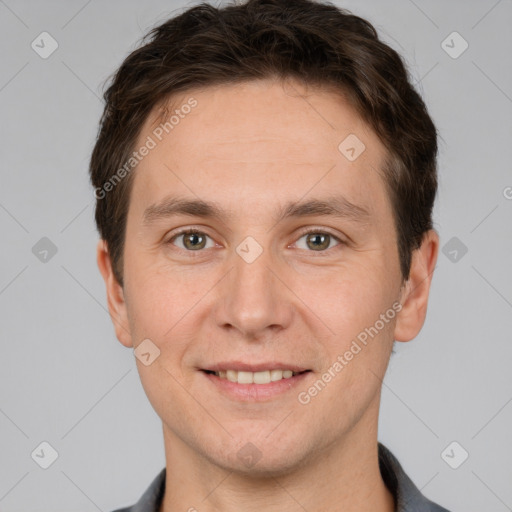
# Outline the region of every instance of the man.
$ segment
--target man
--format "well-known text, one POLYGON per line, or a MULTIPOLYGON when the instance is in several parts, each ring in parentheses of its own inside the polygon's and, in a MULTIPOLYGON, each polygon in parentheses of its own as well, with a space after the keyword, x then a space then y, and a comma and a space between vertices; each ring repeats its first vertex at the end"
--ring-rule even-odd
POLYGON ((115 75, 105 95, 106 105, 90 168, 97 201, 96 220, 100 233, 97 260, 107 288, 108 305, 119 342, 134 349, 143 388, 163 424, 166 465, 135 506, 122 511, 359 511, 445 511, 422 496, 391 453, 377 439, 380 391, 394 342, 414 339, 424 323, 431 280, 440 244, 431 219, 436 189, 436 130, 419 95, 413 90, 400 57, 379 39, 369 22, 329 5, 303 0, 250 0, 244 4, 218 9, 203 3, 153 29, 145 45, 130 54, 115 75))

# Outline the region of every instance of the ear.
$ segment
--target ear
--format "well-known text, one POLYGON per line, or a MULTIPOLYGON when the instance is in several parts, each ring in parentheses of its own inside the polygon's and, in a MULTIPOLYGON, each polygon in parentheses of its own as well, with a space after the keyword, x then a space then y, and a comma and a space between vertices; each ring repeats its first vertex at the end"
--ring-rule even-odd
POLYGON ((97 263, 106 285, 108 307, 112 322, 113 322, 117 338, 124 346, 129 347, 133 346, 128 319, 126 304, 122 287, 118 282, 114 274, 111 261, 106 242, 104 240, 100 240, 97 247, 97 263))
POLYGON ((401 299, 402 308, 398 314, 395 326, 394 336, 396 341, 405 342, 409 341, 416 337, 420 331, 424 323, 426 317, 428 298, 432 279, 437 260, 439 245, 439 237, 436 231, 432 229, 424 235, 421 246, 417 249, 413 251, 409 278, 402 288, 401 299))

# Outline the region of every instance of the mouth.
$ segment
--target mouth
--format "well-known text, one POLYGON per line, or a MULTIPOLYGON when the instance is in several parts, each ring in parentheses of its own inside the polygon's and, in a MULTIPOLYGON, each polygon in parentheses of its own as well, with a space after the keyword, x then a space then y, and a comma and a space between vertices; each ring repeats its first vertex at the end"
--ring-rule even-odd
POLYGON ((201 373, 205 376, 215 391, 233 400, 249 402, 257 402, 268 401, 280 395, 284 395, 295 388, 312 374, 312 370, 284 364, 260 365, 234 364, 218 365, 205 369, 201 369, 201 373))
POLYGON ((288 369, 276 369, 253 372, 249 371, 240 371, 229 369, 231 370, 221 370, 217 371, 207 370, 202 370, 206 373, 227 381, 244 385, 255 384, 262 385, 287 379, 309 372, 311 370, 295 371, 288 369))

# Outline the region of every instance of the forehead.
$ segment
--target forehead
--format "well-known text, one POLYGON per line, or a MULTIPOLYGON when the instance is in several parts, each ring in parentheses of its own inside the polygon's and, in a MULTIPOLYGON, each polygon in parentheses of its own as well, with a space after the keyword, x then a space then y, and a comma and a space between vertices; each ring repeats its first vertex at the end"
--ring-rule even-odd
POLYGON ((135 197, 146 203, 155 203, 174 192, 200 198, 215 196, 218 201, 231 204, 242 201, 255 214, 260 212, 256 206, 264 199, 281 203, 304 196, 310 191, 316 197, 323 194, 329 195, 338 190, 356 201, 363 201, 370 208, 386 208, 386 196, 380 168, 385 157, 385 149, 375 134, 341 95, 311 87, 307 89, 294 81, 284 84, 270 81, 258 81, 190 90, 171 98, 166 112, 160 107, 153 110, 140 132, 137 148, 150 138, 155 145, 137 166, 134 183, 135 197))

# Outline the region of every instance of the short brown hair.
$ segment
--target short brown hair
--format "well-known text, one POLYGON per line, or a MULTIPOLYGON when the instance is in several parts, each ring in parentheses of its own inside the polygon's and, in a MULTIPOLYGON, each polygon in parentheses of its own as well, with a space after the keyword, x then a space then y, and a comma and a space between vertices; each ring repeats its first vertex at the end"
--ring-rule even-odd
POLYGON ((375 132, 386 148, 388 155, 382 170, 392 205, 397 235, 401 271, 404 281, 409 277, 412 251, 420 246, 425 232, 432 228, 432 211, 437 188, 437 132, 423 101, 410 82, 408 71, 400 55, 379 39, 376 30, 369 22, 331 4, 305 0, 249 0, 244 4, 216 8, 206 3, 201 3, 151 30, 143 40, 143 45, 128 56, 114 75, 104 96, 106 102, 90 164, 90 175, 97 197, 95 217, 100 236, 106 241, 117 280, 123 285, 123 248, 133 173, 129 173, 105 194, 105 186, 129 159, 143 124, 154 107, 174 95, 194 88, 272 78, 297 80, 306 85, 327 86, 346 96, 361 117, 375 132))

